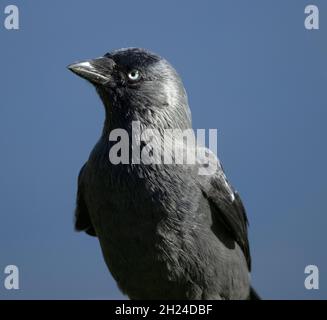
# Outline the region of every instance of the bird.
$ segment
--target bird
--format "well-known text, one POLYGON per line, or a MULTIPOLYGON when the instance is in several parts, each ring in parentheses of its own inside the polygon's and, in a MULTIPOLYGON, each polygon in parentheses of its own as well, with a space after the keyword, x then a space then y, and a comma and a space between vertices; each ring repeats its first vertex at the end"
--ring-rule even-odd
MULTIPOLYGON (((191 112, 189 107, 187 94, 180 76, 175 69, 166 59, 146 49, 136 48, 124 48, 111 51, 100 57, 71 64, 68 69, 94 86, 104 106, 105 118, 102 133, 78 176, 75 216, 75 229, 98 238, 105 262, 122 293, 134 300, 252 300, 261 299, 250 284, 251 260, 248 236, 248 219, 239 194, 228 181, 217 156, 212 157, 216 170, 210 174, 199 174, 199 163, 186 164, 144 163, 140 161, 132 161, 133 144, 129 143, 126 163, 112 163, 109 158, 110 150, 116 143, 108 138, 116 130, 123 130, 128 134, 129 142, 133 139, 133 123, 138 122, 142 131, 149 127, 156 130, 154 144, 161 142, 166 129, 192 130, 191 112)), ((143 140, 139 148, 147 148, 143 140)), ((206 147, 205 154, 212 153, 206 147)), ((182 149, 188 148, 182 143, 182 149)))

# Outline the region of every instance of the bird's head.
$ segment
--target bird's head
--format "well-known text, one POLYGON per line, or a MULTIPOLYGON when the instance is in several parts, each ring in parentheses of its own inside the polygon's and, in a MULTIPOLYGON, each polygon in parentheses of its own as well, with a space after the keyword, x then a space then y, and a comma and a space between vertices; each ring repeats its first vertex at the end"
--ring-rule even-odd
POLYGON ((132 121, 140 121, 144 126, 161 129, 186 129, 191 127, 191 118, 186 93, 181 80, 174 68, 164 59, 157 55, 143 49, 135 48, 127 48, 114 51, 106 54, 102 57, 73 64, 68 67, 74 73, 87 80, 95 86, 104 104, 106 111, 106 124, 110 129, 117 128, 125 128, 129 126, 132 121))

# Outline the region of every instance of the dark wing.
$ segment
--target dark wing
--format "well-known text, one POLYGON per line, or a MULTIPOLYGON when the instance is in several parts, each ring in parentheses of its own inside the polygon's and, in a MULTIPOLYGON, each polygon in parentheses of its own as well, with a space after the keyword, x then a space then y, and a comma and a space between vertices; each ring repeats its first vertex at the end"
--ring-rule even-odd
POLYGON ((84 182, 85 168, 87 164, 86 162, 81 169, 79 173, 78 180, 78 184, 77 197, 75 213, 75 229, 78 231, 84 231, 88 234, 92 236, 96 236, 96 233, 91 221, 87 207, 84 197, 84 182))
POLYGON ((229 184, 221 168, 219 173, 210 179, 210 184, 205 187, 204 194, 213 209, 214 220, 217 219, 224 225, 241 248, 245 256, 249 271, 251 270, 251 260, 249 247, 247 227, 248 227, 248 222, 245 210, 239 195, 233 189, 229 184))

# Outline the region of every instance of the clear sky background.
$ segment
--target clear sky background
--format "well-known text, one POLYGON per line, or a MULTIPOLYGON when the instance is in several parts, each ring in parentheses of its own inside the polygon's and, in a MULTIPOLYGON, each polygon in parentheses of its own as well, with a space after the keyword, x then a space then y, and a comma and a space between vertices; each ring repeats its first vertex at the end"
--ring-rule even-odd
POLYGON ((72 231, 77 175, 100 134, 104 117, 103 107, 93 88, 67 70, 65 66, 75 61, 99 56, 113 49, 132 46, 147 48, 167 58, 176 68, 182 77, 189 96, 194 128, 218 128, 218 151, 229 179, 242 196, 250 222, 250 241, 253 260, 252 283, 264 299, 327 298, 327 254, 326 250, 327 206, 326 142, 327 100, 327 2, 294 0, 202 1, 94 1, 40 1, 10 1, 0 0, 0 294, 0 298, 25 299, 112 299, 123 298, 103 261, 97 239, 72 231), (15 3, 20 8, 20 31, 7 31, 3 26, 4 6, 15 3), (20 291, 6 291, 3 285, 5 265, 16 264, 20 270, 20 291), (304 28, 304 7, 310 3, 318 5, 320 10, 320 30, 309 31, 304 28), (304 287, 304 267, 310 264, 318 265, 320 272, 320 289, 308 291, 304 287))

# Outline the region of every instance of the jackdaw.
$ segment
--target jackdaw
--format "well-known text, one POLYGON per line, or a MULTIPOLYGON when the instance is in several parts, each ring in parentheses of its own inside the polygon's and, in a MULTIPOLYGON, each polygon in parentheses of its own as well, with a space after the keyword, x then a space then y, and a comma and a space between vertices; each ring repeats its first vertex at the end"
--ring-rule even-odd
MULTIPOLYGON (((73 72, 93 84, 105 107, 105 120, 101 136, 79 174, 75 220, 76 230, 98 237, 106 264, 122 292, 132 299, 254 299, 259 298, 250 285, 251 261, 247 231, 248 223, 246 213, 238 194, 228 182, 218 159, 214 158, 216 169, 213 174, 199 174, 199 162, 192 164, 169 164, 132 162, 133 143, 128 144, 128 163, 114 163, 109 159, 110 149, 116 143, 108 138, 115 129, 124 129, 130 139, 134 133, 131 123, 140 122, 141 132, 147 128, 157 129, 156 143, 161 141, 167 129, 191 130, 191 115, 185 90, 181 80, 174 68, 163 58, 146 50, 137 48, 128 48, 110 52, 99 58, 73 64, 67 67, 73 72)), ((141 142, 140 148, 147 147, 141 142)))

